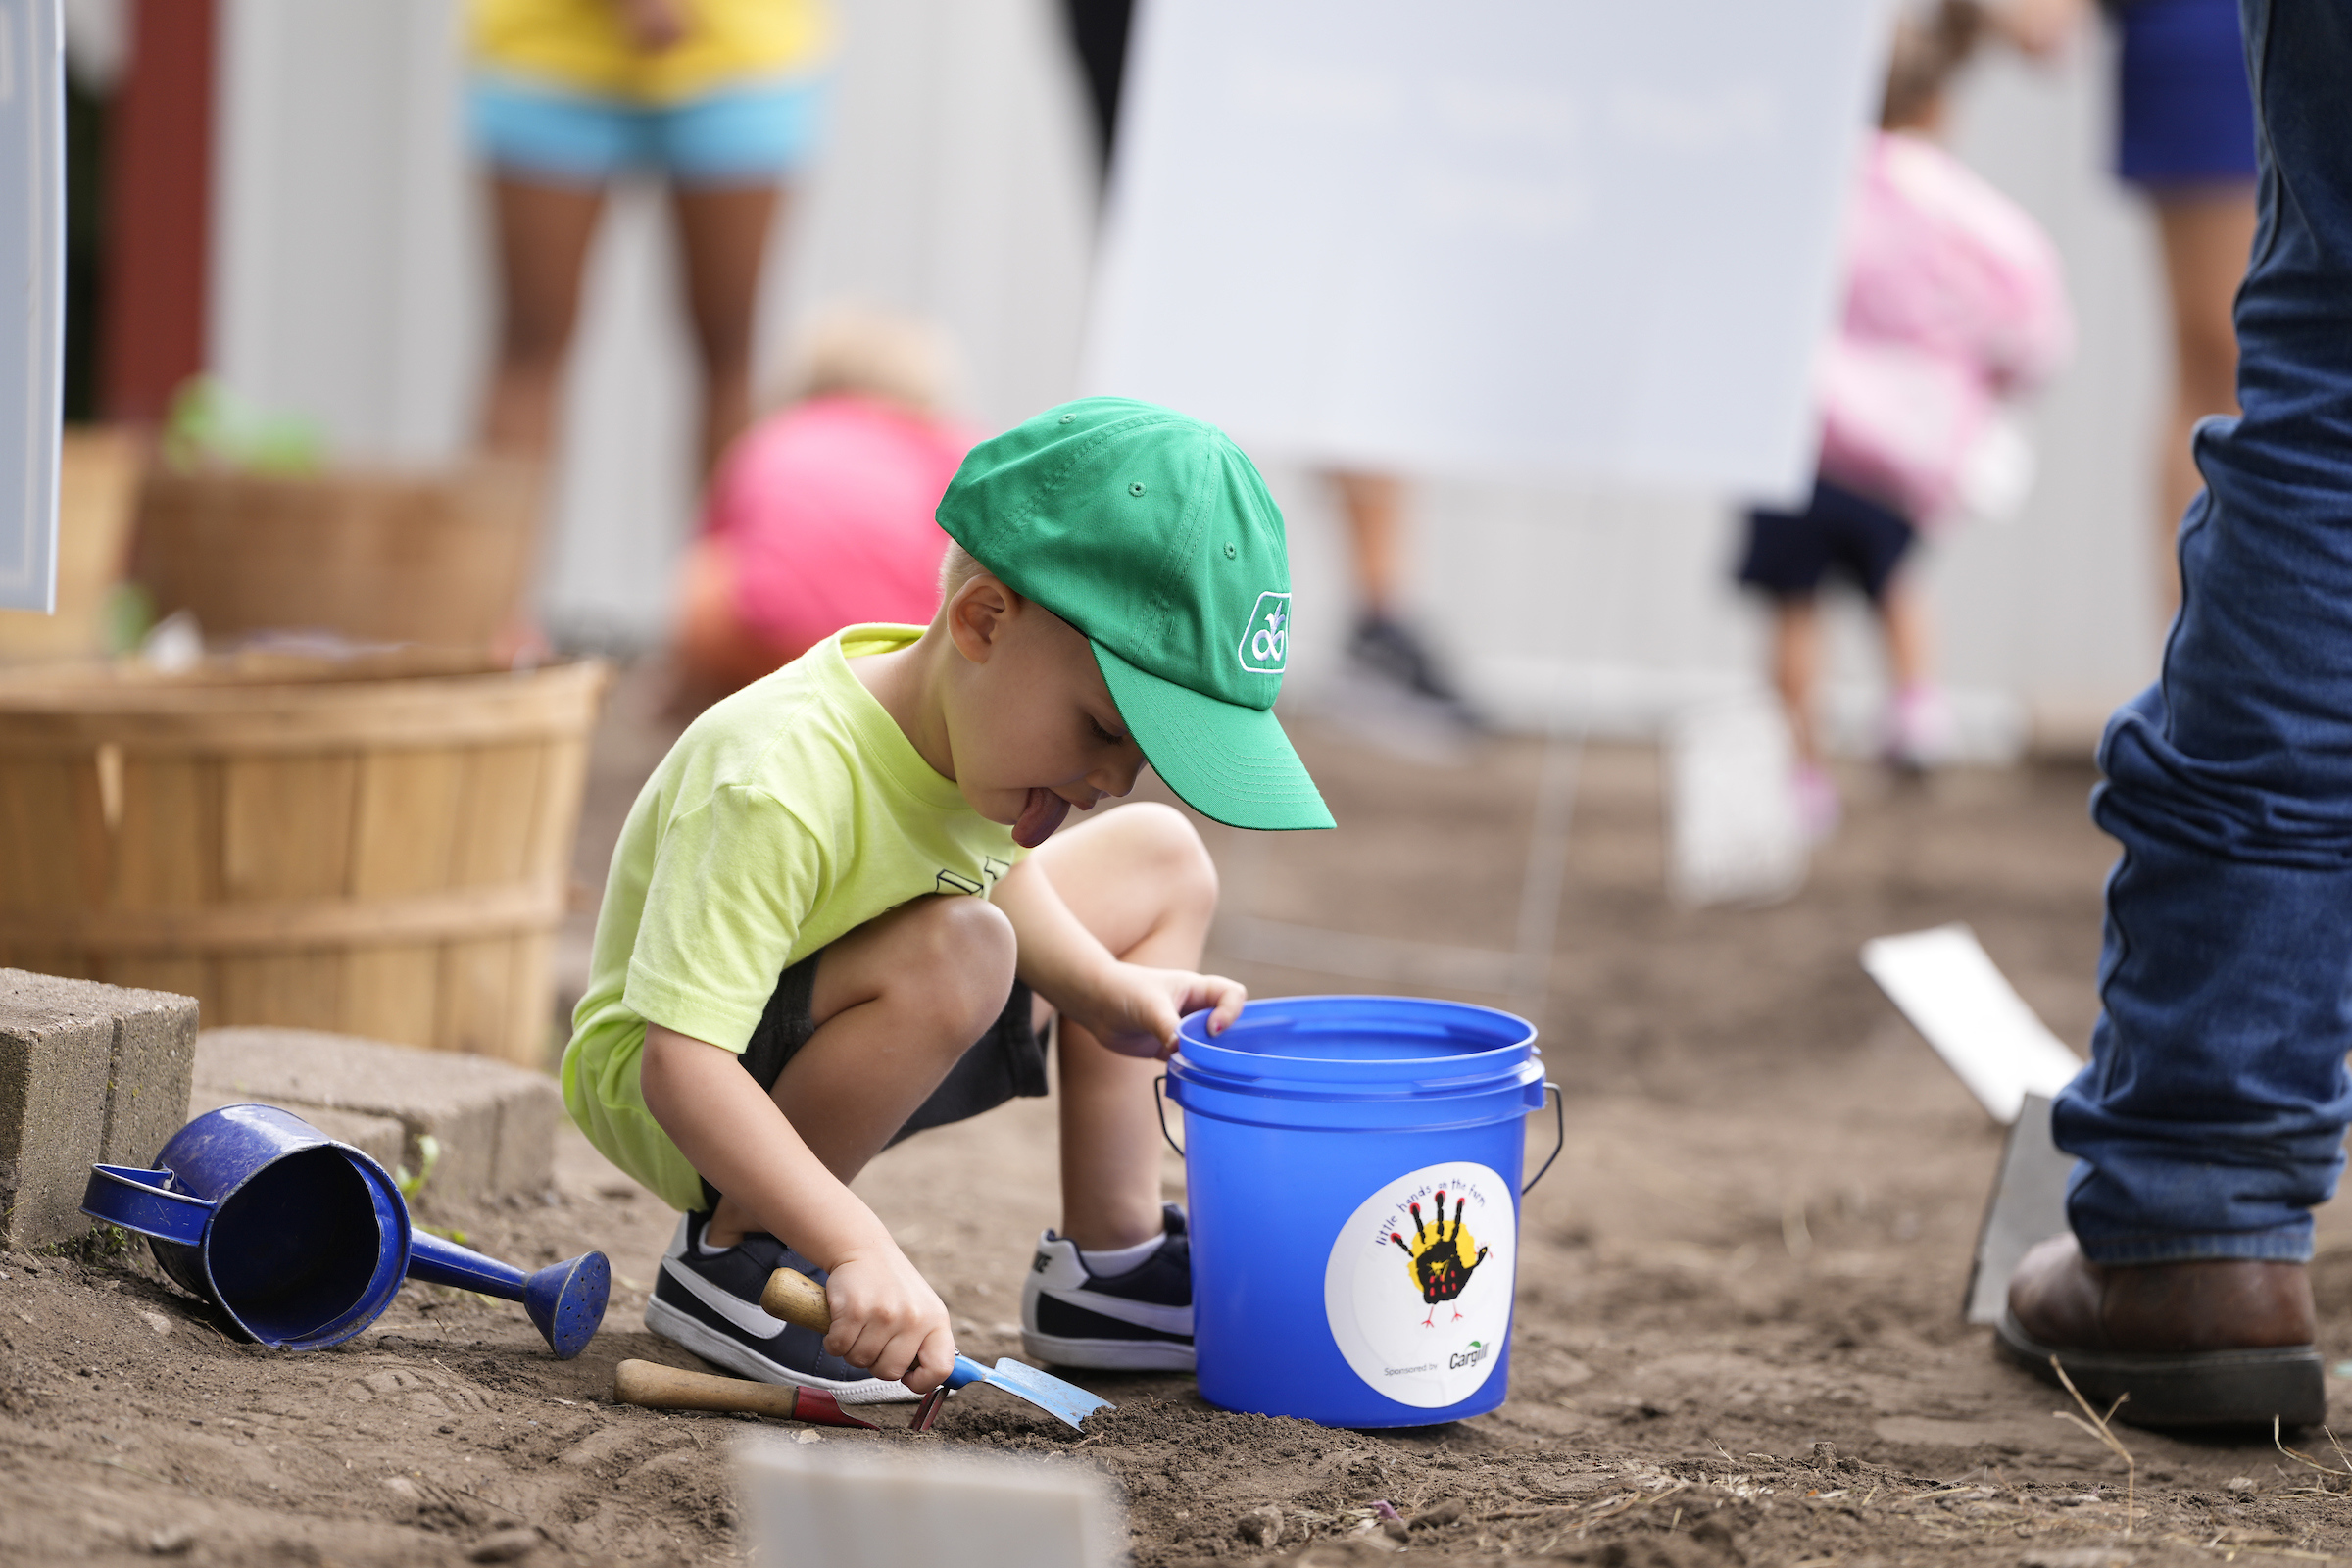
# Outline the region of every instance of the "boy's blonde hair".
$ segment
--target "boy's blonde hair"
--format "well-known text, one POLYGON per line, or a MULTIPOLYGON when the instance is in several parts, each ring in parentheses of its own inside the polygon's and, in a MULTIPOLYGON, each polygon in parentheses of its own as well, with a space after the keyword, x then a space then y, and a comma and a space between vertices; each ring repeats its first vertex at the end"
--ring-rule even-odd
POLYGON ((941 563, 939 613, 943 613, 948 601, 971 578, 988 568, 959 544, 951 540, 941 563))
POLYGON ((785 403, 829 395, 858 395, 888 402, 924 416, 938 413, 946 401, 953 376, 953 354, 943 334, 928 322, 906 316, 859 304, 838 303, 820 309, 801 337, 793 357, 796 368, 787 381, 785 403))

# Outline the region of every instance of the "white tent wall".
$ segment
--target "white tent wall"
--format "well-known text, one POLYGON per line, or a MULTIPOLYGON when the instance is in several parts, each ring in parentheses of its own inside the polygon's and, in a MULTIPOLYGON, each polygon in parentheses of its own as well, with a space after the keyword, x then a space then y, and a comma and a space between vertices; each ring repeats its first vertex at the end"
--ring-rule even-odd
MULTIPOLYGON (((443 462, 461 453, 474 417, 490 324, 484 200, 463 145, 458 0, 226 0, 212 337, 214 368, 242 396, 316 417, 351 461, 443 462)), ((1053 0, 840 0, 847 35, 828 152, 788 215, 769 279, 761 359, 772 375, 809 307, 845 295, 923 313, 947 327, 965 365, 960 406, 976 424, 994 428, 1067 395, 1076 375, 1093 215, 1092 159, 1053 0)), ((2102 42, 2054 70, 1990 59, 1968 85, 1955 138, 1964 156, 2042 218, 2065 252, 2083 331, 2078 364, 2032 412, 2042 479, 2020 521, 1937 540, 1924 557, 1951 680, 1976 750, 2013 746, 2031 710, 2074 734, 2146 676, 2156 648, 2149 602, 2151 453, 2165 364, 2147 220, 2108 177, 2108 67, 2102 42)), ((1727 583, 1738 528, 1727 507, 1707 499, 1517 492, 1447 482, 1415 496, 1416 605, 1485 705, 1511 722, 1538 722, 1560 708, 1608 727, 1645 727, 1678 702, 1756 682, 1759 615, 1727 583)), ((654 191, 621 192, 592 259, 541 589, 542 610, 559 632, 631 644, 659 638, 672 564, 691 525, 691 368, 675 298, 668 229, 654 191)), ((1352 612, 1336 511, 1316 477, 1276 467, 1268 475, 1291 517, 1301 620, 1292 667, 1302 692, 1332 668, 1352 612)), ((1860 738, 1876 699, 1876 653, 1852 611, 1838 615, 1833 727, 1860 738)))

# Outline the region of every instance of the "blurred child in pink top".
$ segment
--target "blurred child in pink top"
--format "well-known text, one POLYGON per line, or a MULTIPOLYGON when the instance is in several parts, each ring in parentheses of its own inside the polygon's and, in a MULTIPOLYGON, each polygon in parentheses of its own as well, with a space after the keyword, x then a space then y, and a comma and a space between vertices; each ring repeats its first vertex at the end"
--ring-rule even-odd
POLYGON ((812 333, 799 398, 747 430, 727 451, 710 482, 700 532, 683 567, 675 652, 686 699, 708 702, 780 667, 845 625, 873 621, 926 623, 938 605, 940 563, 948 542, 932 515, 973 438, 937 415, 946 356, 932 333, 912 322, 861 311, 836 310, 812 333))
POLYGON ((1973 50, 1983 14, 1962 0, 1908 5, 1899 22, 1880 131, 1869 146, 1847 224, 1845 312, 1819 367, 1823 439, 1815 492, 1802 512, 1753 511, 1740 579, 1774 600, 1773 670, 1798 752, 1797 801, 1808 833, 1824 838, 1839 816, 1838 791, 1822 767, 1811 709, 1821 662, 1817 592, 1833 568, 1853 580, 1873 602, 1895 694, 1884 734, 1886 758, 1905 769, 1930 765, 1949 744, 1949 718, 1933 677, 1927 616, 1903 567, 1917 533, 1964 515, 2000 516, 2015 511, 2033 482, 2033 456, 2006 404, 2048 378, 2072 353, 2073 327, 2056 251, 2033 219, 1938 145, 1950 80, 1973 50))

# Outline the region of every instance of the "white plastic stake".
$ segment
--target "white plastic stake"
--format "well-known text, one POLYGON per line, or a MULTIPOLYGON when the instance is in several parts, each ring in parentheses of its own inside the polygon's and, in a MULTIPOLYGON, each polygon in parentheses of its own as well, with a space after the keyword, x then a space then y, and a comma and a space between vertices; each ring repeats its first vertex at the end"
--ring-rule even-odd
POLYGON ((1791 896, 1804 882, 1810 861, 1792 787, 1793 750, 1786 720, 1775 703, 1761 693, 1694 706, 1677 714, 1669 726, 1666 752, 1669 811, 1669 885, 1677 900, 1687 905, 1768 904, 1791 896))
POLYGON ((2052 1099, 2084 1063, 2047 1028, 1996 968, 1970 927, 1956 923, 1916 933, 1873 939, 1861 947, 1862 966, 1997 1122, 2014 1124, 2029 1094, 2052 1099))

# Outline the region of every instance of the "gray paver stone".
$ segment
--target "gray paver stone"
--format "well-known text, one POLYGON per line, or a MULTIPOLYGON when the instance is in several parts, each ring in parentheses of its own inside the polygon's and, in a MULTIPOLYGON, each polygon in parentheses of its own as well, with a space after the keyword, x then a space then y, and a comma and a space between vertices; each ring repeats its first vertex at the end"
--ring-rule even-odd
POLYGON ((0 968, 0 1242, 17 1249, 72 1239, 91 1223, 77 1211, 92 1162, 146 1164, 165 1138, 185 1119, 198 1006, 193 998, 0 968))
POLYGON ((427 1193, 458 1197, 540 1192, 553 1183, 555 1126, 564 1113, 560 1091, 548 1076, 477 1056, 429 1051, 316 1031, 260 1027, 206 1030, 196 1038, 196 1082, 202 1095, 283 1105, 302 1115, 306 1106, 397 1120, 406 1132, 405 1148, 395 1163, 420 1169, 420 1138, 430 1134, 442 1147, 427 1193))
POLYGON ((112 1085, 102 1145, 106 1162, 150 1167, 165 1142, 188 1119, 199 1011, 193 999, 153 991, 110 988, 118 1009, 112 1085))

